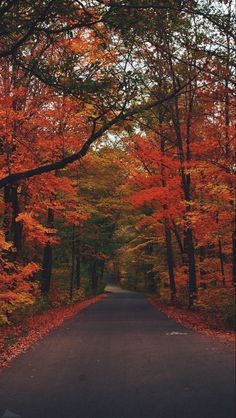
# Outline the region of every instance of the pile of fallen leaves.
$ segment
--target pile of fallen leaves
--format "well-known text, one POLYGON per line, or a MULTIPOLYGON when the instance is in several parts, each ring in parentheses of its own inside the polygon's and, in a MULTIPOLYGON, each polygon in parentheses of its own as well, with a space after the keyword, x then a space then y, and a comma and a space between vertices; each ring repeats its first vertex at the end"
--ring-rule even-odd
POLYGON ((218 322, 215 318, 210 315, 197 311, 189 310, 186 308, 169 305, 164 304, 159 301, 158 296, 154 295, 148 297, 149 302, 156 308, 157 308, 162 312, 168 317, 174 320, 187 328, 195 330, 209 336, 215 337, 219 339, 224 342, 235 342, 235 331, 225 331, 223 323, 218 322))
POLYGON ((34 343, 54 328, 59 326, 66 320, 72 317, 82 310, 95 303, 103 299, 108 295, 105 294, 91 297, 84 301, 73 304, 68 306, 52 308, 41 314, 35 314, 25 319, 23 323, 16 325, 10 325, 5 327, 1 330, 0 341, 0 369, 7 367, 12 359, 18 356, 20 353, 25 351, 34 343))

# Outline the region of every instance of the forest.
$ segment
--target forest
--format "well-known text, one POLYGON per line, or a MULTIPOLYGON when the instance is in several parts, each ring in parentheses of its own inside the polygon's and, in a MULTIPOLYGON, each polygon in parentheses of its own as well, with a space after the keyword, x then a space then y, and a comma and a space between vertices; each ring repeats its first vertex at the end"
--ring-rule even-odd
POLYGON ((104 292, 107 275, 117 275, 123 288, 154 295, 160 303, 210 315, 226 330, 234 327, 234 293, 236 277, 235 248, 236 241, 234 187, 235 170, 234 151, 235 118, 234 3, 230 0, 12 0, 2 0, 0 4, 0 323, 3 330, 31 315, 37 315, 54 307, 69 306, 104 292))

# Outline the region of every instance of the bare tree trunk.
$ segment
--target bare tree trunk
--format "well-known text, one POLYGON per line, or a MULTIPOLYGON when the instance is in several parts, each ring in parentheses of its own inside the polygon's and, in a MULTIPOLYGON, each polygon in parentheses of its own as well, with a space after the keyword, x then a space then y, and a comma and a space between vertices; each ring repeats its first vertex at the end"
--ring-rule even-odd
MULTIPOLYGON (((225 98, 225 127, 226 149, 226 156, 229 151, 229 142, 230 144, 229 138, 230 116, 230 100, 229 87, 230 81, 229 83, 230 65, 231 56, 230 45, 230 36, 228 32, 226 32, 226 44, 227 48, 226 53, 226 65, 225 88, 226 95, 225 98)), ((232 283, 236 288, 236 210, 235 203, 233 203, 233 219, 232 242, 232 283)), ((231 19, 233 16, 233 10, 232 8, 233 2, 229 0, 228 5, 227 26, 230 27, 231 19)), ((232 185, 233 192, 235 195, 234 185, 232 185)))
POLYGON ((176 241, 178 245, 181 257, 183 263, 184 265, 184 245, 183 245, 181 237, 176 224, 174 223, 176 222, 173 222, 173 226, 172 229, 174 233, 176 240, 176 241))
POLYGON ((22 249, 22 223, 20 222, 16 222, 16 219, 20 212, 17 186, 13 186, 12 189, 12 225, 13 241, 16 251, 15 255, 19 257, 20 253, 22 249))
MULTIPOLYGON (((188 264, 188 281, 189 299, 188 304, 189 310, 193 305, 196 297, 197 291, 196 275, 195 258, 195 252, 192 227, 186 226, 184 231, 185 239, 185 246, 186 260, 188 264)), ((191 183, 190 174, 186 174, 184 166, 185 159, 183 146, 180 126, 179 122, 178 99, 176 97, 176 117, 175 122, 177 139, 179 151, 179 157, 181 168, 182 186, 186 203, 185 207, 186 211, 186 217, 191 211, 191 204, 190 206, 191 198, 191 183)), ((188 137, 187 154, 187 161, 190 161, 189 139, 188 137)))
POLYGON ((225 285, 225 277, 224 264, 224 260, 222 248, 222 243, 220 239, 219 238, 218 243, 219 254, 220 266, 222 279, 222 283, 224 287, 225 285))
MULTIPOLYGON (((176 288, 175 282, 174 267, 174 258, 172 246, 172 241, 171 230, 169 224, 169 220, 167 216, 165 216, 165 221, 164 219, 165 224, 164 228, 165 228, 166 253, 167 259, 168 271, 170 287, 170 294, 171 302, 175 302, 176 288)), ((161 162, 161 178, 162 188, 166 187, 165 167, 164 166, 161 162)), ((165 152, 165 140, 163 136, 161 138, 161 151, 164 156, 165 152)), ((169 205, 165 204, 162 206, 166 214, 168 207, 168 206, 169 205)))
MULTIPOLYGON (((49 292, 50 288, 52 271, 52 262, 53 256, 52 249, 52 245, 48 242, 44 248, 43 255, 42 271, 41 278, 41 290, 42 294, 45 294, 49 292)), ((51 228, 53 227, 54 218, 54 214, 53 209, 49 208, 48 211, 47 226, 51 228)))
POLYGON ((80 288, 81 278, 81 263, 80 246, 80 237, 77 238, 76 255, 76 288, 78 289, 80 288))
POLYGON ((14 245, 15 251, 11 253, 10 258, 15 260, 19 255, 22 248, 22 222, 16 222, 16 219, 20 212, 19 206, 18 195, 18 188, 16 184, 11 186, 6 186, 4 189, 4 199, 5 207, 3 221, 3 228, 5 236, 6 241, 12 241, 13 245, 14 245))
POLYGON ((188 308, 190 309, 194 304, 194 300, 196 299, 197 287, 196 278, 195 259, 195 255, 193 237, 192 228, 191 230, 190 228, 186 230, 186 241, 188 258, 189 278, 189 297, 188 308))
POLYGON ((169 277, 170 285, 171 297, 171 301, 173 302, 175 301, 176 289, 174 273, 174 260, 173 255, 172 242, 171 231, 166 222, 165 224, 165 234, 166 244, 167 260, 169 277))
POLYGON ((4 204, 5 204, 3 220, 3 228, 6 241, 10 241, 11 239, 11 231, 12 211, 12 187, 9 185, 8 185, 4 187, 4 204))
POLYGON ((232 258, 233 256, 232 265, 232 282, 235 287, 236 287, 236 225, 234 225, 234 230, 232 236, 232 258))
POLYGON ((93 291, 97 290, 98 279, 97 272, 97 260, 94 260, 92 264, 91 277, 91 286, 93 291))
POLYGON ((75 228, 73 224, 72 229, 72 245, 71 262, 71 270, 70 287, 70 300, 74 299, 73 298, 74 281, 75 269, 75 228))
POLYGON ((205 276, 207 272, 206 271, 203 265, 202 265, 205 259, 206 254, 206 250, 204 246, 201 246, 199 249, 200 268, 199 270, 200 274, 200 279, 201 279, 200 283, 200 287, 204 289, 208 288, 207 287, 207 285, 205 281, 205 276))

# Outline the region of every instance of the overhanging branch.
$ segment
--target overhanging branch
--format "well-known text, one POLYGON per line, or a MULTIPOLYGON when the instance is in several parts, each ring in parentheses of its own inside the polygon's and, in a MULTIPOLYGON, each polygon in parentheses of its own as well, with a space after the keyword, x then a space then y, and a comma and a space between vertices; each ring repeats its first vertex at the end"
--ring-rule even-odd
MULTIPOLYGON (((111 120, 106 122, 103 126, 95 132, 93 132, 78 152, 74 153, 69 156, 64 158, 59 161, 48 164, 43 165, 35 168, 26 170, 18 173, 13 173, 4 177, 5 178, 0 179, 0 188, 2 188, 8 184, 13 184, 19 181, 23 180, 39 175, 56 170, 65 168, 68 165, 83 158, 87 153, 91 145, 107 131, 112 127, 125 120, 155 107, 173 99, 175 97, 183 93, 184 89, 189 85, 190 79, 185 84, 168 95, 164 98, 157 100, 153 102, 144 104, 133 109, 127 110, 126 112, 122 111, 115 117, 111 120)), ((197 76, 195 76, 191 79, 193 79, 197 76)))

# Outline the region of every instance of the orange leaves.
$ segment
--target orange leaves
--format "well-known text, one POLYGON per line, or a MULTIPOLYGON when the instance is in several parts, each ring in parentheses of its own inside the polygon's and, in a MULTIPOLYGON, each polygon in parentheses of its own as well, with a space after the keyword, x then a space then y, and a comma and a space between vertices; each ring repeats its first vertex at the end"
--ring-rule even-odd
POLYGON ((25 212, 18 215, 18 216, 16 220, 18 222, 23 222, 25 228, 25 232, 27 236, 28 241, 31 242, 36 242, 41 245, 44 245, 48 243, 53 244, 57 243, 59 239, 55 237, 56 229, 52 228, 44 227, 35 217, 34 218, 32 213, 29 213, 25 212))
POLYGON ((88 28, 82 32, 77 33, 72 39, 65 40, 63 43, 64 47, 72 54, 78 55, 77 65, 81 70, 82 75, 84 70, 89 68, 89 66, 93 66, 93 71, 97 80, 101 76, 100 69, 101 69, 115 63, 117 54, 114 48, 109 48, 110 44, 111 44, 110 40, 107 36, 105 28, 102 23, 97 26, 97 31, 88 28), (99 29, 100 36, 97 36, 99 29))
POLYGON ((71 224, 77 226, 81 226, 89 217, 89 215, 87 214, 83 214, 79 213, 78 209, 74 211, 70 210, 68 210, 65 214, 65 218, 69 224, 71 224))
MULTIPOLYGON (((19 273, 15 276, 14 280, 22 280, 26 278, 32 278, 40 269, 39 265, 33 262, 29 262, 28 264, 22 267, 19 273)), ((28 289, 28 287, 25 283, 21 286, 26 289, 28 289), (25 287, 26 285, 26 288, 25 287)))
POLYGON ((20 263, 8 263, 6 262, 5 266, 3 268, 0 272, 1 282, 7 284, 11 285, 12 283, 16 288, 19 284, 22 290, 27 290, 31 289, 32 285, 32 282, 31 284, 24 282, 25 279, 29 279, 33 277, 40 269, 39 265, 33 262, 29 262, 28 264, 22 266, 20 263), (9 267, 11 268, 10 273, 9 271, 9 267))
POLYGON ((0 132, 1 142, 0 165, 0 178, 9 172, 17 172, 36 167, 43 164, 59 160, 70 153, 78 151, 83 143, 88 137, 91 131, 91 127, 86 110, 84 110, 84 103, 69 97, 62 97, 56 94, 46 86, 42 86, 38 81, 34 80, 29 83, 23 82, 24 74, 21 69, 12 77, 12 68, 9 66, 8 70, 4 70, 0 72, 0 132), (19 86, 14 88, 13 78, 18 77, 19 86))
POLYGON ((24 266, 14 263, 5 263, 4 267, 0 272, 0 325, 8 323, 10 315, 16 310, 25 306, 30 305, 35 301, 35 297, 37 296, 38 288, 36 283, 30 282, 30 279, 41 269, 35 262, 30 262, 24 266), (11 268, 9 273, 9 267, 11 268))

